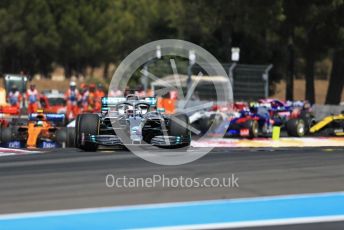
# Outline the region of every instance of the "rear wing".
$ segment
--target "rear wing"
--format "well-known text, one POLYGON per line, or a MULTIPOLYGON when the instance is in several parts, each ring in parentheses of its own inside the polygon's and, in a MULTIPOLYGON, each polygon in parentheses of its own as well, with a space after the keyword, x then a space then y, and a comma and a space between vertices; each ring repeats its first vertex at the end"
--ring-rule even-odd
POLYGON ((116 106, 118 103, 126 101, 126 98, 124 97, 102 97, 101 102, 101 106, 102 108, 106 108, 114 106, 116 106))
MULTIPOLYGON (((63 122, 65 119, 65 114, 44 114, 46 120, 52 122, 63 122)), ((30 114, 28 118, 30 121, 34 121, 37 120, 37 115, 38 117, 39 113, 33 113, 31 114, 30 114)))
MULTIPOLYGON (((102 109, 106 110, 110 107, 113 107, 120 103, 127 101, 127 98, 125 97, 104 97, 101 99, 101 103, 102 109)), ((147 98, 138 99, 137 102, 143 102, 147 103, 152 106, 155 106, 157 102, 157 99, 153 97, 145 97, 147 98)))

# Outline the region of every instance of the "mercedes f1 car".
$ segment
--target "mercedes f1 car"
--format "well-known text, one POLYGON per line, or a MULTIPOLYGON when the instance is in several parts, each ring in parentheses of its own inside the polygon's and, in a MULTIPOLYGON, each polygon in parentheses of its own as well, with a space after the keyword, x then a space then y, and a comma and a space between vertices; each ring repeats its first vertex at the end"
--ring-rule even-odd
POLYGON ((140 99, 134 95, 129 95, 125 98, 111 97, 103 97, 101 103, 101 114, 81 114, 77 116, 75 130, 76 128, 75 143, 76 147, 86 151, 96 151, 99 145, 108 146, 120 146, 137 144, 139 145, 146 144, 164 148, 179 148, 189 146, 191 141, 191 137, 188 118, 185 114, 165 115, 162 110, 156 108, 156 98, 150 98, 140 99))
POLYGON ((0 128, 0 139, 1 145, 5 147, 18 148, 45 148, 68 147, 72 147, 74 143, 74 128, 70 128, 62 127, 58 126, 59 123, 64 123, 65 114, 44 114, 42 109, 37 111, 38 112, 29 115, 28 119, 18 118, 13 118, 11 122, 8 123, 0 128))

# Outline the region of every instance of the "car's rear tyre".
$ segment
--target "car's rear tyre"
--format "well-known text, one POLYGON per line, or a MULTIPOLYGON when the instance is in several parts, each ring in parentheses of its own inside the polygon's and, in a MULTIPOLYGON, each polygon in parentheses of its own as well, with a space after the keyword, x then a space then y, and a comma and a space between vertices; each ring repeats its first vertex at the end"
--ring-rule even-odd
POLYGON ((7 143, 12 141, 12 129, 8 127, 2 128, 4 127, 1 127, 0 138, 0 142, 3 143, 7 143))
POLYGON ((314 122, 314 118, 312 114, 313 113, 311 113, 307 111, 301 111, 300 116, 300 118, 304 121, 305 127, 305 134, 307 134, 308 133, 311 126, 312 126, 314 122))
POLYGON ((254 138, 258 137, 259 133, 259 126, 257 121, 255 120, 247 120, 244 124, 244 128, 248 129, 249 131, 249 138, 254 138))
POLYGON ((67 130, 67 136, 66 143, 67 147, 75 147, 75 128, 71 127, 68 127, 67 130))
POLYGON ((190 135, 189 124, 189 120, 186 114, 177 114, 172 116, 171 116, 170 120, 169 131, 170 135, 173 136, 188 136, 190 135))
POLYGON ((306 130, 305 123, 303 119, 290 119, 289 121, 288 119, 286 126, 286 130, 288 134, 288 136, 297 137, 303 137, 305 134, 306 130))
POLYGON ((214 124, 216 124, 220 123, 220 119, 222 118, 216 114, 212 114, 208 117, 209 116, 202 117, 199 121, 199 128, 201 132, 201 134, 203 134, 207 133, 211 129, 214 124))
POLYGON ((67 136, 67 128, 63 127, 59 129, 56 132, 56 142, 62 146, 64 147, 68 147, 66 146, 67 144, 66 145, 67 140, 66 142, 67 136))
POLYGON ((100 120, 98 115, 96 114, 81 114, 77 116, 76 131, 76 138, 75 142, 77 147, 85 151, 96 151, 98 147, 98 144, 87 141, 84 139, 91 135, 98 135, 99 133, 100 120))
POLYGON ((75 130, 74 143, 74 147, 78 148, 80 147, 79 140, 80 139, 79 135, 80 131, 79 130, 80 116, 77 116, 75 120, 75 130))
POLYGON ((75 140, 74 142, 75 134, 75 128, 67 127, 68 128, 64 127, 57 130, 56 135, 56 140, 60 145, 64 145, 64 147, 74 147, 75 140))

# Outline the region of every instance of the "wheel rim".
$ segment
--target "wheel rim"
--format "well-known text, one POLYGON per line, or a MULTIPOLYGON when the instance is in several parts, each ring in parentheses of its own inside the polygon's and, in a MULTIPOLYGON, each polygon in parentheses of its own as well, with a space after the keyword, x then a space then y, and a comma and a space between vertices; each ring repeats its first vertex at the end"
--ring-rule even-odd
POLYGON ((304 136, 305 130, 305 126, 303 121, 301 119, 298 123, 297 128, 297 132, 299 136, 304 136))
POLYGON ((258 123, 255 121, 254 120, 252 127, 253 135, 256 136, 258 135, 258 123))

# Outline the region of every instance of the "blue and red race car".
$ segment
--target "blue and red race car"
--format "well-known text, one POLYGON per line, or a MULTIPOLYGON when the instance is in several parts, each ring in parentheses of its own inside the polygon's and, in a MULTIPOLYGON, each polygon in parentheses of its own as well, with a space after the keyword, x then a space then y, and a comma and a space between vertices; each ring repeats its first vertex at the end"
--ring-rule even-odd
POLYGON ((224 134, 228 137, 243 137, 252 138, 260 136, 271 136, 273 126, 279 126, 287 132, 289 136, 296 136, 298 137, 303 136, 308 132, 309 128, 313 123, 313 117, 309 103, 300 101, 290 102, 284 102, 274 99, 264 99, 251 103, 240 103, 241 107, 236 106, 228 113, 224 116, 222 111, 221 116, 216 116, 216 114, 212 114, 212 117, 208 117, 208 123, 217 122, 218 124, 215 129, 208 132, 211 135, 224 134))

